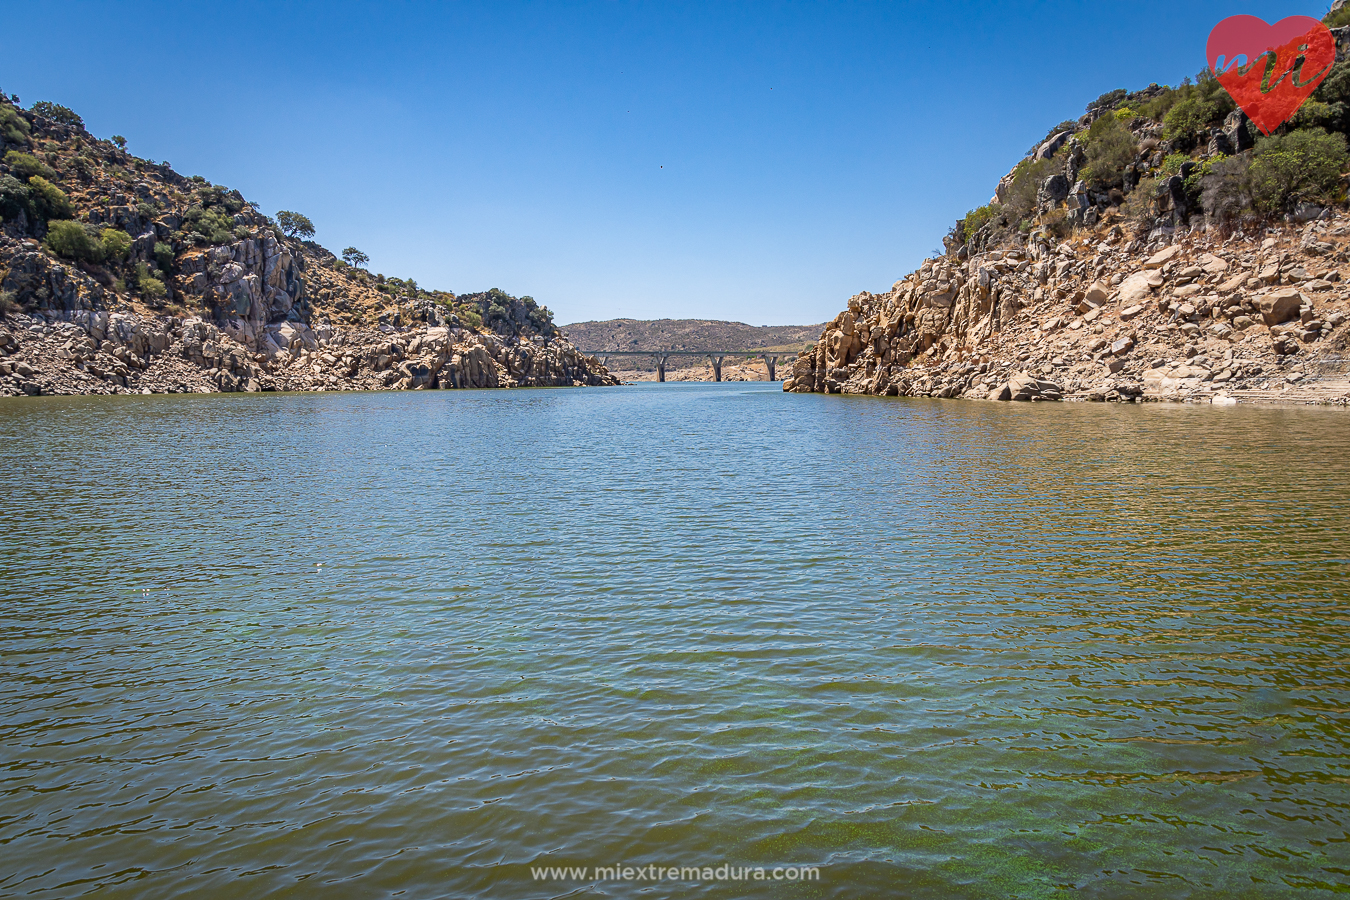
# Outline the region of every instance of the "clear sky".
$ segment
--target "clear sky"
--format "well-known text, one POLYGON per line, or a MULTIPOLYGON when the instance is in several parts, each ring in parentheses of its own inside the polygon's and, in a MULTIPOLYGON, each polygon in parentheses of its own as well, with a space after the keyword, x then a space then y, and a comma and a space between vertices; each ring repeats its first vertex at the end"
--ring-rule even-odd
POLYGON ((1137 2, 657 3, 160 3, 0 2, 0 88, 24 101, 53 100, 77 110, 95 135, 123 134, 133 152, 237 189, 269 213, 292 208, 313 218, 320 242, 334 251, 353 244, 371 255, 371 269, 459 293, 495 287, 548 304, 560 323, 613 317, 734 319, 755 324, 808 324, 831 318, 853 292, 885 290, 935 250, 955 219, 988 199, 996 182, 1046 130, 1109 89, 1177 82, 1205 66, 1205 42, 1212 25, 1230 14, 1321 16, 1327 2, 1137 2))

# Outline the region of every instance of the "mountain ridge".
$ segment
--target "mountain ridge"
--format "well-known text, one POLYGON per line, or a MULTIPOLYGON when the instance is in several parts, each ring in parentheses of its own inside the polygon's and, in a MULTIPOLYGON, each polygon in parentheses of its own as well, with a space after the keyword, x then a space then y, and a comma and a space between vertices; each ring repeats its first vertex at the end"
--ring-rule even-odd
POLYGON ((641 320, 630 317, 582 322, 559 326, 562 331, 587 352, 601 354, 606 352, 680 350, 721 350, 735 352, 762 350, 796 350, 816 339, 824 325, 752 326, 742 322, 702 319, 669 319, 641 320))

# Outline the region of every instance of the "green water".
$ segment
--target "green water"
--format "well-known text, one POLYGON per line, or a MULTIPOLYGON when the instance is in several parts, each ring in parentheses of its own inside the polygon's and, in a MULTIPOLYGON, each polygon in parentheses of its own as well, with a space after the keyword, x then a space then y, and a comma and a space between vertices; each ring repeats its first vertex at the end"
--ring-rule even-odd
POLYGON ((775 385, 721 384, 536 391, 21 399, 0 405, 0 897, 246 897, 1319 897, 1350 891, 1350 416, 1340 410, 971 403, 781 394, 775 385), (530 866, 818 867, 819 881, 535 880, 530 866))

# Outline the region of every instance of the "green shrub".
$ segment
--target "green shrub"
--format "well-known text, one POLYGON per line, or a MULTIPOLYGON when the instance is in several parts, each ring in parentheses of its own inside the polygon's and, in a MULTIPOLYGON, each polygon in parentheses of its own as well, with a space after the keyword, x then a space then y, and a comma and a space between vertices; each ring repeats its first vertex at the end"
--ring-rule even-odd
POLYGON ((233 238, 233 221, 217 209, 206 209, 199 205, 191 206, 186 214, 183 228, 184 232, 193 237, 195 243, 214 245, 229 243, 233 238))
POLYGON ((1126 198, 1121 207, 1121 211, 1127 219, 1138 225, 1144 225, 1151 221, 1156 212, 1156 200, 1160 186, 1160 180, 1153 176, 1147 176, 1139 182, 1126 198))
POLYGON ((984 226, 998 216, 1000 211, 996 205, 989 204, 969 211, 962 221, 962 237, 964 241, 968 241, 984 226))
POLYGON ((1350 131, 1350 60, 1336 63, 1317 89, 1295 116, 1291 123, 1295 127, 1323 127, 1327 130, 1350 131), (1314 103, 1323 104, 1316 107, 1305 116, 1303 109, 1314 103))
POLYGON ((1216 103, 1204 100, 1198 97, 1190 97, 1179 102, 1168 111, 1164 118, 1164 138, 1171 140, 1179 138, 1194 139, 1214 125, 1222 121, 1224 114, 1220 114, 1220 106, 1216 103))
POLYGON ((12 150, 5 153, 4 162, 15 174, 24 179, 37 175, 49 179, 55 177, 54 172, 44 163, 36 157, 30 154, 12 150))
POLYGON ((1167 155, 1159 169, 1159 175, 1171 177, 1170 176, 1179 174, 1182 166, 1187 162, 1191 161, 1191 157, 1185 153, 1176 152, 1167 155))
POLYGON ((172 270, 175 259, 175 255, 172 247, 168 244, 161 242, 156 242, 153 251, 157 264, 161 271, 168 272, 172 270))
POLYGON ((29 209, 30 199, 30 191, 28 187, 17 179, 10 175, 0 175, 0 219, 10 219, 17 218, 21 212, 29 209))
POLYGON ((135 268, 135 281, 138 291, 147 299, 154 301, 162 300, 167 295, 167 289, 164 281, 157 277, 146 263, 140 261, 135 268))
POLYGON ((1253 205, 1259 213, 1278 213, 1304 201, 1322 202, 1337 199, 1341 189, 1341 174, 1349 157, 1345 135, 1329 134, 1319 129, 1310 129, 1264 138, 1258 142, 1248 174, 1253 205))
POLYGON ((1188 192, 1194 194, 1200 190, 1204 179, 1209 176, 1230 157, 1221 152, 1198 163, 1194 171, 1185 180, 1185 186, 1188 192))
POLYGON ((240 211, 246 205, 241 194, 219 185, 202 184, 196 190, 197 199, 204 208, 223 207, 227 213, 232 215, 240 211))
POLYGON ((1041 183, 1051 174, 1054 164, 1051 160, 1039 160, 1025 159, 1016 166, 1002 206, 1009 225, 1015 227, 1028 218, 1035 210, 1037 197, 1041 183))
POLYGON ((18 144, 23 144, 27 142, 30 132, 29 123, 11 106, 0 104, 0 138, 9 143, 18 144))
POLYGON ((1140 103, 1135 111, 1141 117, 1156 121, 1163 121, 1166 115, 1170 110, 1181 98, 1180 91, 1166 86, 1159 96, 1140 103))
POLYGON ((114 228, 103 228, 100 238, 104 259, 110 262, 120 262, 124 260, 129 252, 132 245, 132 238, 124 231, 114 228))
POLYGON ((555 330, 552 312, 545 306, 540 305, 530 296, 521 296, 520 301, 526 308, 528 323, 541 333, 550 334, 555 330))
POLYGON ((121 150, 125 150, 127 146, 127 139, 121 135, 113 135, 110 139, 111 142, 121 150))
POLYGON ((46 101, 40 101, 33 104, 30 109, 33 113, 61 124, 76 127, 83 127, 83 122, 81 117, 68 108, 61 105, 46 101))
POLYGON ((1086 162, 1079 175, 1089 186, 1098 190, 1104 190, 1122 185, 1125 169, 1134 160, 1137 150, 1137 145, 1133 135, 1125 125, 1113 116, 1104 116, 1096 121, 1088 131, 1085 141, 1086 162))
POLYGON ((66 194, 42 176, 36 175, 29 178, 29 184, 32 207, 36 216, 42 220, 55 219, 67 219, 73 215, 73 209, 66 194))
POLYGON ((1325 25, 1329 28, 1336 28, 1350 25, 1350 7, 1342 7, 1341 9, 1328 13, 1322 20, 1325 25))
POLYGON ((1104 93, 1087 105, 1085 112, 1092 113, 1101 110, 1108 110, 1114 108, 1129 96, 1129 92, 1124 89, 1117 89, 1104 93))
POLYGON ((1289 124, 1292 130, 1319 128, 1326 130, 1336 128, 1344 112, 1344 108, 1340 104, 1332 105, 1309 97, 1290 119, 1289 124))
POLYGON ((1194 140, 1208 130, 1221 124, 1227 115, 1235 109, 1235 103, 1210 69, 1206 68, 1198 74, 1194 83, 1188 78, 1179 89, 1173 92, 1174 100, 1165 111, 1162 117, 1165 138, 1194 140))
POLYGON ((1201 181, 1201 204, 1207 215, 1217 221, 1226 222, 1252 212, 1254 204, 1251 193, 1250 169, 1252 162, 1252 154, 1243 154, 1238 156, 1225 159, 1211 166, 1208 174, 1201 181))
POLYGON ((101 243, 90 236, 86 228, 78 222, 68 220, 50 221, 45 242, 49 250, 59 256, 77 261, 98 262, 103 258, 103 247, 101 243))

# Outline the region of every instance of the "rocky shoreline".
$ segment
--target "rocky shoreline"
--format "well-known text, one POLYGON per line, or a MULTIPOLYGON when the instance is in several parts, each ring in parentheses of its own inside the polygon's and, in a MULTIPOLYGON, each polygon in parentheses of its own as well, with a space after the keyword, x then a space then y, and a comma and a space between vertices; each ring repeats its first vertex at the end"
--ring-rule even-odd
POLYGON ((831 322, 814 348, 798 355, 784 391, 1023 401, 1085 400, 1089 401, 1270 402, 1350 405, 1350 214, 1327 211, 1323 218, 1300 227, 1274 227, 1249 238, 1197 229, 1159 236, 1148 242, 1129 238, 1119 226, 1089 229, 1066 241, 1031 239, 1026 247, 931 259, 885 294, 861 293, 831 322))
POLYGON ((615 385, 619 380, 566 342, 505 338, 457 327, 435 326, 375 329, 319 327, 312 329, 302 323, 285 323, 274 331, 262 351, 240 342, 226 330, 197 318, 149 317, 99 311, 40 316, 12 315, 0 322, 0 396, 150 393, 204 393, 246 391, 339 391, 615 385))

